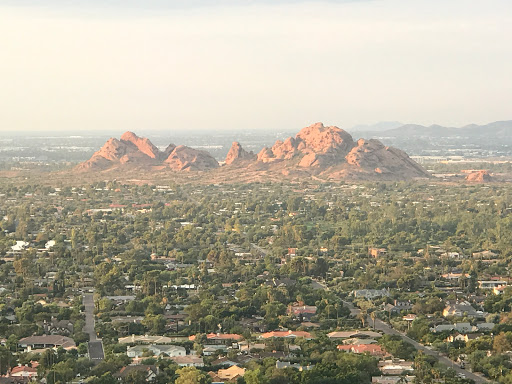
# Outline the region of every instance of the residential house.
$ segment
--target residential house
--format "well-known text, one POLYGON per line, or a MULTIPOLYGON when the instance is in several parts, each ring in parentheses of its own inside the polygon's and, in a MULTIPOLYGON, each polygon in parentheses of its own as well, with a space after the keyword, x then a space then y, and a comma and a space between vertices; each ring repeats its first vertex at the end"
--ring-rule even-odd
POLYGON ((413 306, 411 302, 412 301, 404 301, 394 300, 394 303, 390 305, 386 306, 387 311, 391 313, 391 314, 395 314, 399 313, 403 310, 407 311, 411 310, 413 306))
POLYGON ((414 363, 410 361, 406 361, 402 359, 391 359, 389 360, 385 360, 378 363, 379 370, 385 375, 400 375, 405 372, 409 373, 413 372, 414 369, 413 365, 414 363))
POLYGON ((361 290, 355 290, 350 293, 355 297, 358 298, 372 299, 382 297, 389 297, 390 294, 388 289, 363 289, 361 290))
POLYGON ((293 368, 298 370, 299 371, 305 371, 310 370, 315 366, 311 365, 303 366, 297 363, 283 362, 279 361, 276 361, 276 368, 278 369, 293 368))
POLYGON ((372 377, 372 384, 403 384, 405 379, 405 383, 413 383, 415 378, 415 376, 403 376, 405 377, 399 376, 375 376, 377 377, 372 377))
POLYGON ((135 296, 129 295, 126 295, 122 296, 106 296, 106 298, 112 301, 113 301, 116 306, 118 305, 125 304, 131 301, 135 300, 135 296))
POLYGON ((263 339, 276 338, 295 338, 302 337, 309 340, 315 338, 309 332, 303 331, 295 331, 290 330, 286 331, 274 331, 265 333, 260 335, 259 338, 263 339))
POLYGON ((374 258, 378 258, 387 254, 387 250, 384 248, 369 248, 368 252, 370 256, 374 258))
POLYGON ((162 344, 170 344, 178 342, 184 342, 189 339, 186 337, 171 337, 161 336, 139 335, 126 336, 128 337, 119 338, 118 342, 121 344, 155 344, 153 345, 162 344))
POLYGON ((407 323, 411 323, 416 319, 417 315, 413 314, 408 314, 402 317, 403 320, 409 322, 407 323))
POLYGON ((338 345, 337 348, 339 351, 343 351, 348 352, 359 354, 363 354, 367 353, 375 357, 382 358, 388 354, 378 345, 370 344, 363 344, 361 345, 338 345))
POLYGON ((490 331, 494 328, 495 324, 493 323, 478 323, 474 326, 469 323, 456 323, 454 324, 441 324, 434 327, 430 329, 432 333, 450 332, 455 331, 460 333, 464 333, 481 332, 490 331))
POLYGON ((460 333, 464 333, 473 332, 477 331, 479 329, 475 326, 473 326, 469 323, 465 322, 461 323, 447 324, 444 324, 438 325, 431 330, 435 333, 450 331, 455 331, 460 333))
POLYGON ((481 289, 491 289, 503 287, 506 287, 508 283, 506 281, 502 280, 479 280, 478 282, 480 290, 481 289))
POLYGON ((502 295, 508 287, 509 286, 504 285, 503 286, 495 287, 493 289, 493 294, 498 295, 502 295))
POLYGON ((25 352, 29 352, 33 350, 40 349, 45 349, 52 348, 61 347, 67 350, 73 349, 77 348, 75 342, 70 338, 65 336, 57 335, 44 335, 40 336, 32 336, 20 339, 18 343, 19 347, 23 349, 25 352))
POLYGON ((231 383, 235 382, 240 378, 242 378, 245 374, 246 369, 236 366, 232 366, 226 369, 220 369, 216 372, 210 372, 208 373, 212 379, 213 382, 231 383))
POLYGON ((69 320, 57 320, 56 318, 52 317, 50 321, 45 320, 42 322, 38 322, 37 324, 42 327, 44 333, 53 335, 55 334, 68 336, 72 334, 74 329, 73 323, 69 320))
POLYGON ((27 384, 31 382, 33 382, 32 379, 33 378, 23 377, 1 377, 0 375, 0 384, 27 384))
POLYGON ((238 359, 231 359, 227 357, 222 357, 220 358, 215 360, 211 362, 211 365, 214 366, 226 366, 230 367, 232 366, 236 366, 243 365, 236 360, 238 359))
POLYGON ((447 337, 446 342, 454 343, 452 342, 458 341, 467 342, 471 340, 475 340, 484 335, 482 334, 467 334, 458 333, 458 332, 454 334, 447 337))
POLYGON ((492 251, 486 250, 487 251, 477 252, 473 253, 473 258, 478 259, 493 259, 497 257, 498 255, 492 251))
POLYGON ((171 357, 171 361, 172 359, 178 366, 183 367, 202 367, 204 366, 204 362, 202 357, 200 357, 193 355, 188 355, 186 356, 181 356, 171 357))
POLYGON ((458 281, 460 279, 464 276, 464 278, 469 278, 470 276, 469 274, 465 273, 446 273, 448 274, 444 274, 441 276, 443 279, 450 280, 454 280, 458 281))
POLYGON ((464 317, 479 318, 484 317, 487 315, 485 312, 479 311, 473 308, 469 302, 465 301, 457 302, 450 303, 450 301, 446 306, 443 311, 443 316, 446 317, 453 316, 460 317, 464 317))
POLYGON ((338 339, 359 338, 379 338, 383 336, 380 333, 372 331, 362 331, 357 330, 353 331, 335 331, 328 334, 327 335, 329 339, 338 339))
POLYGON ((30 367, 26 365, 20 365, 11 369, 9 373, 10 378, 11 377, 17 377, 32 378, 37 377, 37 368, 35 367, 30 367))
POLYGON ((286 278, 278 279, 274 278, 270 279, 268 279, 264 282, 264 286, 265 285, 277 288, 280 287, 291 287, 295 286, 297 282, 295 280, 285 277, 286 278))
POLYGON ((342 340, 342 343, 346 345, 355 345, 372 344, 376 344, 377 342, 377 340, 369 338, 348 338, 350 339, 346 339, 342 340))
POLYGON ((112 323, 130 323, 141 324, 144 319, 144 317, 142 316, 132 316, 129 315, 125 316, 116 316, 111 318, 112 323))
POLYGON ((301 323, 301 327, 308 329, 319 329, 321 327, 320 324, 311 322, 307 321, 309 322, 303 322, 301 323))
POLYGON ((317 311, 317 307, 315 306, 297 305, 290 305, 287 310, 287 313, 293 317, 306 320, 311 320, 311 318, 315 315, 317 311))
MULTIPOLYGON (((211 333, 206 336, 207 338, 205 345, 206 345, 237 346, 239 342, 243 339, 243 336, 236 334, 211 333)), ((188 337, 190 341, 196 341, 196 335, 192 335, 188 337)))
POLYGON ((227 352, 229 348, 225 345, 221 344, 223 345, 205 345, 202 351, 204 356, 210 356, 214 355, 218 352, 220 351, 223 352, 227 352))
POLYGON ((249 354, 244 354, 242 355, 238 355, 233 358, 223 357, 222 357, 211 362, 211 366, 215 367, 216 366, 230 367, 231 366, 239 366, 247 364, 249 361, 253 360, 253 357, 249 354))
POLYGON ((184 347, 172 345, 137 345, 135 346, 127 348, 127 353, 128 357, 135 358, 142 357, 145 351, 148 351, 152 352, 154 356, 166 355, 171 357, 180 356, 186 356, 186 350, 184 347))
POLYGON ((156 366, 150 365, 128 365, 130 366, 123 367, 118 373, 114 374, 114 377, 121 381, 128 377, 131 373, 136 372, 144 372, 146 375, 146 382, 151 382, 155 380, 158 374, 158 370, 156 366))

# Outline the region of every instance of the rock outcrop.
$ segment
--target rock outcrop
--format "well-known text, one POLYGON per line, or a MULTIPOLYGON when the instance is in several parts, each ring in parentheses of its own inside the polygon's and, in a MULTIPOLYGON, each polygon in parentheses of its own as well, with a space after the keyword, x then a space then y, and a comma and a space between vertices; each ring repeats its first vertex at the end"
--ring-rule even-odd
POLYGON ((160 151, 149 139, 139 137, 132 132, 125 132, 119 140, 115 138, 109 139, 100 150, 95 153, 90 159, 80 164, 76 167, 76 171, 99 171, 121 166, 126 167, 157 167, 165 166, 175 170, 205 170, 218 167, 217 161, 208 153, 184 146, 177 147, 171 143, 164 151, 160 151))
POLYGON ((165 162, 171 169, 178 171, 203 171, 219 167, 218 162, 207 152, 180 145, 173 150, 165 162))
POLYGON ((303 129, 294 137, 290 137, 284 141, 278 141, 270 148, 264 148, 258 155, 258 160, 265 162, 270 162, 282 160, 289 160, 298 156, 303 157, 298 166, 305 167, 322 167, 333 165, 337 158, 343 158, 351 150, 354 145, 353 139, 347 132, 335 127, 326 127, 321 123, 317 123, 303 129))
POLYGON ((360 139, 357 144, 349 153, 345 158, 348 164, 369 171, 373 170, 377 173, 385 173, 396 174, 405 173, 414 177, 426 176, 427 172, 418 164, 411 159, 406 153, 396 148, 385 146, 379 141, 374 139, 370 140, 360 139))
POLYGON ((256 160, 256 156, 253 152, 249 152, 244 149, 238 142, 233 142, 233 143, 227 155, 225 160, 225 164, 228 165, 235 163, 240 163, 240 162, 256 160))
POLYGON ((164 151, 163 154, 164 159, 167 159, 172 152, 173 152, 176 147, 176 145, 172 144, 172 143, 168 145, 164 151))
MULTIPOLYGON (((332 126, 327 127, 319 122, 303 129, 295 136, 282 141, 276 141, 272 147, 263 148, 257 155, 247 151, 237 142, 233 143, 225 161, 227 167, 219 167, 218 161, 207 152, 184 146, 171 144, 162 152, 146 138, 141 138, 131 132, 127 132, 121 136, 120 140, 113 138, 108 140, 103 147, 88 160, 77 167, 79 171, 96 170, 104 170, 121 167, 143 167, 149 171, 161 171, 167 169, 175 171, 207 171, 219 168, 211 176, 218 179, 239 179, 246 175, 245 179, 264 177, 299 179, 303 177, 316 177, 325 180, 351 179, 356 180, 405 180, 415 178, 422 178, 430 176, 424 169, 401 150, 386 146, 379 141, 361 139, 355 142, 350 134, 339 128, 332 126)), ((482 180, 488 180, 490 175, 481 175, 482 180)), ((479 177, 469 175, 476 180, 479 177)))
POLYGON ((468 174, 465 179, 469 182, 476 183, 485 183, 492 182, 493 180, 492 176, 490 175, 489 171, 485 170, 480 170, 478 171, 474 171, 468 174))
POLYGON ((363 178, 400 179, 407 179, 417 177, 429 177, 428 173, 418 164, 411 159, 406 153, 395 148, 384 146, 379 140, 367 140, 361 139, 355 142, 349 133, 337 127, 331 126, 327 127, 319 122, 301 130, 295 137, 291 137, 283 141, 278 140, 271 148, 263 148, 257 156, 257 161, 268 164, 283 163, 279 167, 294 168, 310 169, 314 173, 321 173, 328 177, 340 178, 365 176, 363 178))
POLYGON ((152 159, 156 159, 160 158, 161 154, 157 147, 153 145, 149 139, 139 137, 132 132, 128 131, 121 136, 121 141, 128 145, 132 145, 136 148, 142 153, 146 155, 152 159))
POLYGON ((119 140, 115 138, 109 139, 100 150, 93 154, 92 158, 76 166, 78 171, 95 170, 102 170, 110 168, 117 165, 131 164, 138 165, 156 165, 159 161, 159 150, 147 139, 141 139, 129 132, 123 134, 124 139, 119 140), (140 148, 144 150, 143 152, 140 148))

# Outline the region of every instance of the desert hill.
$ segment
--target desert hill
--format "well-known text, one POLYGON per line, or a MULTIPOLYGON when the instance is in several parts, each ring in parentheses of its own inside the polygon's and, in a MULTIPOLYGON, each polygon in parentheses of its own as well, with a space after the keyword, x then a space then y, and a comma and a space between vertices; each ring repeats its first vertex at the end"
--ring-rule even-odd
POLYGON ((166 167, 178 171, 202 171, 218 167, 218 163, 211 155, 204 151, 200 151, 183 145, 179 146, 171 144, 162 152, 146 138, 141 138, 132 132, 125 132, 119 140, 114 138, 109 139, 100 150, 93 154, 90 159, 78 165, 75 169, 80 172, 97 171, 102 171, 121 167, 126 169, 136 167, 142 167, 146 168, 157 167, 166 167))
POLYGON ((244 161, 248 161, 255 160, 256 156, 253 152, 249 152, 243 149, 239 142, 233 142, 233 143, 227 155, 225 160, 225 164, 229 165, 235 163, 239 163, 244 161))
POLYGON ((184 146, 171 144, 162 152, 149 139, 140 137, 129 131, 121 136, 120 140, 112 138, 88 160, 78 165, 74 170, 81 172, 120 170, 127 171, 142 168, 146 174, 167 172, 196 171, 203 171, 202 179, 216 181, 238 180, 277 179, 287 178, 296 179, 312 177, 324 180, 404 180, 429 177, 428 173, 401 150, 383 145, 380 141, 360 139, 355 141, 349 133, 335 126, 325 126, 321 123, 317 123, 303 129, 295 136, 282 141, 276 141, 272 147, 263 148, 257 155, 244 149, 238 142, 234 142, 226 158, 224 166, 220 167, 218 162, 207 152, 184 146))
MULTIPOLYGON (((348 132, 334 126, 326 127, 320 122, 303 129, 294 137, 290 137, 283 141, 277 141, 272 147, 263 148, 249 165, 245 162, 243 166, 248 169, 255 168, 268 171, 280 172, 286 175, 300 174, 301 173, 319 176, 326 179, 356 179, 369 180, 373 179, 392 180, 401 180, 425 177, 430 177, 427 172, 404 152, 398 149, 385 146, 378 140, 369 140, 361 139, 356 142, 348 132)), ((232 164, 231 160, 226 159, 226 164, 232 164)))
POLYGON ((469 182, 476 183, 488 183, 494 181, 493 177, 490 174, 488 170, 479 170, 477 171, 473 171, 468 174, 465 179, 469 182))

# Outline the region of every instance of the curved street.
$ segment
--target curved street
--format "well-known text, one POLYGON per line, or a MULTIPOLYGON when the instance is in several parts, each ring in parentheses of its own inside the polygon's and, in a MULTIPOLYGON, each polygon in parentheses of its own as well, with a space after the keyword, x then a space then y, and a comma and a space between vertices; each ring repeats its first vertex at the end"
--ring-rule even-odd
MULTIPOLYGON (((462 368, 456 363, 447 357, 439 354, 439 353, 421 344, 402 333, 394 329, 386 323, 379 319, 375 319, 375 329, 380 331, 386 334, 399 336, 405 341, 413 345, 417 349, 428 355, 436 357, 440 362, 455 370, 457 374, 462 375, 469 379, 473 380, 477 384, 490 384, 493 382, 477 373, 473 373, 462 368)), ((356 308, 352 303, 345 301, 342 303, 348 307, 352 316, 356 316, 360 313, 360 309, 356 308)), ((372 324, 373 320, 369 317, 367 319, 368 324, 372 324)))

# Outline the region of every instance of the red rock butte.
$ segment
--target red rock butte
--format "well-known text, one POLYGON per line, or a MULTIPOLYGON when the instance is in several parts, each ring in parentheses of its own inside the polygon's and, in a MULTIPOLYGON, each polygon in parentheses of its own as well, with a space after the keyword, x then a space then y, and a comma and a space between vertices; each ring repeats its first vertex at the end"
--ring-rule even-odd
POLYGON ((469 173, 466 177, 466 181, 473 183, 486 183, 493 182, 494 180, 492 176, 490 174, 488 170, 477 170, 469 173))
POLYGON ((81 172, 100 171, 130 167, 143 167, 146 171, 168 169, 175 171, 198 171, 205 172, 217 169, 214 176, 223 179, 230 178, 234 180, 240 176, 250 174, 298 177, 319 177, 325 180, 349 179, 356 180, 405 180, 431 177, 428 173, 404 152, 398 149, 386 146, 377 140, 360 139, 355 141, 349 133, 335 126, 325 126, 320 122, 302 129, 296 136, 276 141, 272 147, 265 147, 257 155, 247 151, 237 142, 233 143, 225 160, 225 166, 219 168, 219 163, 207 152, 184 146, 171 144, 162 152, 146 138, 142 138, 131 132, 124 133, 119 140, 112 138, 87 161, 80 164, 75 169, 81 172))
POLYGON ((220 165, 209 153, 184 146, 177 146, 170 144, 164 151, 160 151, 157 147, 153 145, 149 139, 139 137, 132 132, 126 132, 122 135, 120 140, 113 138, 109 139, 100 150, 93 154, 92 158, 76 166, 76 170, 81 172, 106 170, 123 166, 141 167, 162 166, 178 171, 203 171, 209 169, 216 168, 220 165))

